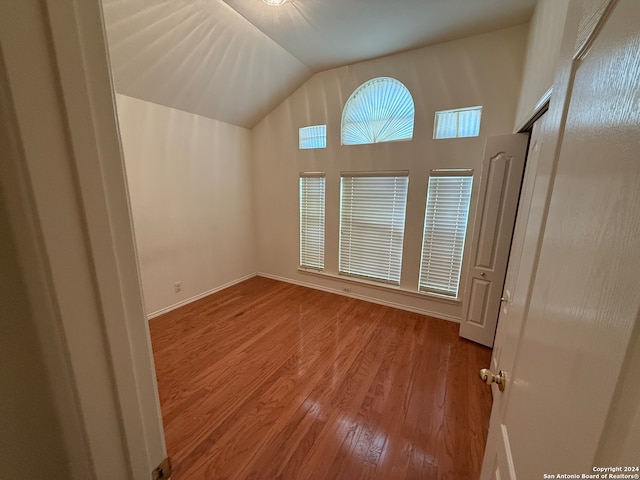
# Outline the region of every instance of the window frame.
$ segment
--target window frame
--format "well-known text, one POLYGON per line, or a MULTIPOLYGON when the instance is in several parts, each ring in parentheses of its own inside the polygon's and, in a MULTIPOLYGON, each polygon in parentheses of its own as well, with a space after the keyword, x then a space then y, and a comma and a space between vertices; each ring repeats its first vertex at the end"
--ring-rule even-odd
MULTIPOLYGON (((423 232, 417 289, 419 293, 454 301, 460 301, 464 268, 464 254, 469 232, 469 218, 473 193, 474 169, 435 169, 430 171, 427 187, 423 232), (445 288, 438 288, 428 281, 429 272, 425 270, 425 253, 429 245, 429 255, 433 250, 435 235, 441 238, 450 235, 450 233, 438 233, 428 232, 427 225, 430 214, 430 195, 434 195, 431 180, 435 178, 447 178, 468 178, 468 193, 459 194, 457 203, 466 202, 466 212, 464 212, 464 221, 457 220, 453 223, 450 219, 445 222, 450 224, 456 223, 454 236, 459 235, 461 229, 463 235, 458 249, 451 252, 453 258, 459 257, 459 263, 453 260, 449 265, 450 270, 449 277, 452 277, 453 267, 457 268, 457 277, 455 291, 445 288), (432 237, 427 246, 427 236, 432 237), (461 223, 465 226, 460 229, 461 223)), ((451 209, 451 202, 456 200, 445 199, 450 204, 440 208, 451 209)), ((447 268, 439 265, 434 268, 447 268)), ((444 191, 442 195, 447 195, 444 191)))
POLYGON ((456 139, 465 138, 475 138, 481 135, 480 134, 482 119, 483 106, 479 105, 480 106, 465 107, 446 110, 438 111, 435 112, 434 118, 433 139, 438 140, 456 139), (479 112, 477 127, 477 133, 473 135, 460 135, 460 113, 470 112, 475 111, 479 112), (438 129, 440 122, 439 123, 440 116, 447 114, 456 114, 456 136, 438 136, 438 129))
POLYGON ((327 142, 327 124, 319 124, 317 125, 312 125, 299 128, 298 145, 299 150, 325 149, 327 142), (311 141, 315 139, 320 139, 319 141, 320 145, 316 146, 305 146, 305 142, 311 141), (305 132, 313 132, 315 128, 321 131, 321 133, 317 135, 312 135, 306 136, 302 134, 305 132))
MULTIPOLYGON (((374 172, 340 172, 339 234, 338 255, 338 274, 341 276, 360 279, 371 282, 389 285, 399 286, 401 281, 406 221, 406 210, 408 201, 409 171, 376 171, 374 172), (396 199, 394 194, 389 223, 383 224, 383 228, 390 229, 390 234, 386 236, 391 242, 389 248, 390 252, 387 258, 378 258, 368 263, 369 272, 365 273, 363 268, 357 257, 363 258, 372 249, 382 250, 374 237, 370 237, 358 248, 353 248, 363 236, 367 229, 375 231, 375 220, 384 220, 380 216, 376 218, 371 217, 372 209, 376 206, 371 204, 361 207, 360 215, 365 214, 369 222, 362 222, 361 217, 357 217, 354 221, 353 210, 354 202, 363 203, 362 198, 356 199, 354 194, 356 188, 354 178, 379 178, 394 179, 394 187, 404 193, 404 199, 399 199, 398 207, 402 210, 401 215, 396 215, 396 199), (374 274, 375 267, 387 263, 388 276, 374 274), (352 183, 350 199, 345 199, 345 179, 351 179, 352 183), (394 229, 394 224, 401 221, 401 229, 394 229), (351 215, 347 216, 346 208, 352 208, 351 215), (343 258, 348 252, 349 260, 343 258), (404 179, 399 184, 397 179, 404 179), (349 228, 349 235, 344 235, 349 228), (358 231, 358 221, 361 225, 358 231), (395 273, 397 269, 397 280, 395 273), (354 226, 356 231, 354 236, 354 226), (395 239, 399 235, 399 240, 395 239)), ((369 185, 360 184, 361 192, 364 191, 365 199, 367 194, 371 195, 377 187, 373 184, 369 185)), ((372 197, 379 199, 380 195, 372 197)), ((382 271, 382 267, 377 270, 382 271)))
POLYGON ((392 77, 376 77, 361 84, 350 96, 343 108, 341 122, 341 145, 345 146, 362 145, 402 141, 411 141, 413 137, 415 124, 415 102, 409 89, 400 81, 392 77), (395 97, 384 96, 385 101, 395 107, 400 106, 407 109, 407 115, 394 117, 390 113, 388 118, 380 119, 367 118, 367 114, 371 117, 371 112, 356 111, 359 117, 357 121, 344 122, 352 113, 353 109, 358 107, 354 104, 364 95, 371 95, 374 89, 384 83, 394 86, 397 90, 395 97), (406 121, 409 133, 402 137, 379 140, 378 135, 391 125, 406 121), (347 126, 358 125, 363 137, 365 136, 364 130, 370 130, 369 125, 374 121, 383 123, 383 127, 377 126, 375 132, 365 132, 373 134, 365 141, 346 141, 345 136, 349 137, 354 136, 354 132, 345 132, 347 126), (405 105, 397 102, 400 95, 407 101, 405 105))
MULTIPOLYGON (((299 268, 306 270, 310 270, 320 272, 324 271, 325 265, 326 224, 326 177, 324 172, 301 172, 299 175, 298 189, 299 195, 299 268), (308 233, 309 227, 305 220, 313 216, 314 211, 310 212, 303 210, 303 184, 307 182, 307 179, 321 179, 322 189, 321 201, 322 205, 320 209, 321 213, 321 243, 316 254, 320 261, 319 263, 313 264, 308 263, 305 259, 314 255, 305 255, 305 251, 313 249, 313 245, 305 244, 303 242, 311 237, 308 233)), ((305 200, 304 205, 308 205, 309 202, 305 200)))

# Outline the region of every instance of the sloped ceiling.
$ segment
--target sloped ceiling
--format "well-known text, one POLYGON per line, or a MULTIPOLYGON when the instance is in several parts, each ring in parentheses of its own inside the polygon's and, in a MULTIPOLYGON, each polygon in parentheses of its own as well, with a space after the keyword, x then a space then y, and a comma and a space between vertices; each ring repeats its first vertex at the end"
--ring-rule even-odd
POLYGON ((311 70, 220 0, 103 0, 104 13, 115 88, 120 93, 244 127, 251 127, 312 74, 311 70))
POLYGON ((115 86, 120 93, 248 128, 253 126, 314 73, 324 70, 439 42, 485 32, 525 22, 531 17, 536 0, 290 0, 281 7, 271 7, 258 0, 103 0, 105 20, 115 86))

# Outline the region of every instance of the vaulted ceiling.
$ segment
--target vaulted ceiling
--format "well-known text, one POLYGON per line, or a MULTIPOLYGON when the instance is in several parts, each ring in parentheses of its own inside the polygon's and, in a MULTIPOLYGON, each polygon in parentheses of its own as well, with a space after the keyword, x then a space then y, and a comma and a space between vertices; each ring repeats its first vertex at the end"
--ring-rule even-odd
POLYGON ((527 22, 537 0, 290 0, 281 7, 268 6, 260 0, 103 0, 106 27, 116 92, 248 128, 253 126, 313 74, 328 69, 394 53, 527 22))

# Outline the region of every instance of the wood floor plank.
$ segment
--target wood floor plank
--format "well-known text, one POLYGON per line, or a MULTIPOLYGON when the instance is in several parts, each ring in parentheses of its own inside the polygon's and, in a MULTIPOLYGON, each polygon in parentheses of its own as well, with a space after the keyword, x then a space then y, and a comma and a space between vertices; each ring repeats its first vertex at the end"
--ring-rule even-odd
POLYGON ((490 364, 490 350, 457 337, 457 324, 264 278, 256 277, 151 320, 152 340, 167 446, 174 468, 173 480, 264 479, 302 480, 311 479, 477 479, 487 434, 491 402, 490 390, 477 379, 478 370, 490 364))
POLYGON ((312 389, 292 417, 285 419, 287 425, 279 431, 279 435, 272 441, 270 446, 264 449, 259 458, 252 467, 257 470, 249 478, 261 478, 255 475, 260 471, 264 475, 271 474, 267 478, 297 478, 297 468, 303 460, 307 458, 310 447, 314 445, 317 434, 327 421, 327 415, 322 406, 328 405, 334 393, 340 386, 336 379, 341 378, 360 353, 358 349, 359 342, 367 341, 374 333, 373 323, 369 323, 364 329, 352 329, 347 333, 344 328, 342 334, 336 338, 336 348, 335 356, 330 355, 320 359, 319 363, 314 366, 310 381, 312 389), (332 362, 331 369, 326 368, 326 363, 329 358, 332 362))

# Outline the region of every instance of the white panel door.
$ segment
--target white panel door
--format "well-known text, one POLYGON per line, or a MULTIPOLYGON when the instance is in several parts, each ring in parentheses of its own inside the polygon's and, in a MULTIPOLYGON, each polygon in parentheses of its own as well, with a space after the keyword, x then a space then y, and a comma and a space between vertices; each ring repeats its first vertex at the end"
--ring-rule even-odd
MULTIPOLYGON (((523 327, 511 373, 507 372, 507 397, 501 399, 500 411, 493 410, 482 478, 536 479, 548 474, 590 474, 622 369, 629 340, 640 319, 640 208, 640 154, 638 93, 640 89, 640 3, 635 0, 619 0, 603 24, 586 55, 577 63, 572 91, 543 238, 523 327)), ((498 369, 507 355, 504 348, 498 362, 498 369)), ((640 450, 636 450, 635 464, 640 463, 640 450)), ((524 255, 519 270, 523 269, 524 255)))
MULTIPOLYGON (((508 373, 504 392, 500 392, 496 385, 492 386, 493 399, 492 420, 500 420, 503 416, 503 408, 509 395, 510 387, 510 372, 512 372, 520 337, 524 324, 541 237, 545 210, 545 202, 533 202, 534 197, 546 199, 549 192, 551 177, 549 172, 553 171, 555 160, 554 156, 541 157, 543 134, 548 123, 546 114, 533 125, 524 176, 503 292, 504 300, 501 305, 497 330, 491 362, 491 370, 496 373, 501 369, 508 373)), ((488 442, 485 458, 483 478, 511 478, 512 466, 507 452, 508 435, 499 422, 490 425, 490 436, 497 436, 496 441, 488 442)))
POLYGON ((478 205, 472 241, 471 257, 472 261, 464 297, 463 317, 460 328, 460 336, 490 347, 493 345, 507 263, 515 219, 526 154, 528 136, 523 134, 488 137, 485 150, 478 205))
MULTIPOLYGON (((545 129, 547 116, 543 115, 534 125, 532 130, 524 175, 505 280, 497 330, 492 354, 491 367, 497 370, 499 364, 504 371, 510 372, 514 361, 533 278, 534 266, 541 239, 544 214, 544 202, 533 203, 534 196, 538 198, 547 198, 549 192, 551 176, 547 173, 553 170, 554 157, 546 157, 540 165, 540 156, 543 138, 542 133, 545 129)), ((506 390, 503 395, 496 396, 496 400, 504 399, 508 394, 506 390)))

